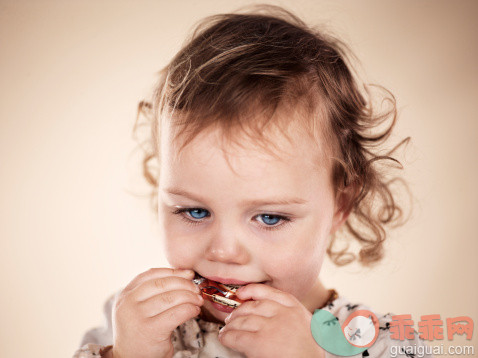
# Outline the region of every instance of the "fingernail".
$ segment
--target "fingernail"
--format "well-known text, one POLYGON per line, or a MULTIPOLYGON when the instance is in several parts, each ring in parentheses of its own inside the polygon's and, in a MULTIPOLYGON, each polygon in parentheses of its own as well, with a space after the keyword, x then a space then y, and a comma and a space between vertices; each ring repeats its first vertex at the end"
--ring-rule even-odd
POLYGON ((195 275, 194 271, 190 270, 186 270, 183 272, 187 275, 188 279, 193 279, 195 275))
POLYGON ((225 319, 225 323, 229 323, 227 322, 229 321, 232 314, 231 312, 225 319))

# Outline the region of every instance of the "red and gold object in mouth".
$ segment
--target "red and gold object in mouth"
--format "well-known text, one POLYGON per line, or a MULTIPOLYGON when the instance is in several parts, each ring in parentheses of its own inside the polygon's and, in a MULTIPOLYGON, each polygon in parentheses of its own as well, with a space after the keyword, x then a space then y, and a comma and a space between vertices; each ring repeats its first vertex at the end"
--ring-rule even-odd
POLYGON ((219 282, 213 281, 203 277, 196 273, 196 275, 193 281, 199 288, 201 292, 202 297, 207 300, 223 305, 227 307, 236 308, 240 306, 245 301, 238 298, 236 294, 237 289, 242 286, 240 285, 224 284, 219 282))

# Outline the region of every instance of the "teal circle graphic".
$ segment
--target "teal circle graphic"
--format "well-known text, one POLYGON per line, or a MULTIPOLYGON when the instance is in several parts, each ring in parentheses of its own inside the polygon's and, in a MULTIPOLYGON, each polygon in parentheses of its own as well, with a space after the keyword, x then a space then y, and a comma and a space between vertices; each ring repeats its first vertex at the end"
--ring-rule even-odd
POLYGON ((316 309, 312 317, 311 324, 311 332, 316 342, 325 350, 333 354, 341 356, 351 356, 359 354, 363 352, 372 345, 376 340, 379 332, 378 321, 375 315, 371 312, 367 310, 360 310, 352 313, 341 326, 337 318, 331 312, 320 309, 316 309))

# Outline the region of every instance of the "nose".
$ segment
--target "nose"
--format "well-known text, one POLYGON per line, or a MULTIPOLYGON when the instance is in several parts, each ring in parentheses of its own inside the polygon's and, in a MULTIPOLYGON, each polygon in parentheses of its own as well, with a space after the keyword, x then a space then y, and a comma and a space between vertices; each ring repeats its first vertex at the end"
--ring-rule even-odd
POLYGON ((215 229, 210 234, 210 239, 206 248, 205 254, 206 260, 228 264, 236 264, 243 265, 248 263, 250 259, 250 255, 243 241, 238 230, 234 230, 231 226, 227 226, 223 224, 217 224, 215 229))

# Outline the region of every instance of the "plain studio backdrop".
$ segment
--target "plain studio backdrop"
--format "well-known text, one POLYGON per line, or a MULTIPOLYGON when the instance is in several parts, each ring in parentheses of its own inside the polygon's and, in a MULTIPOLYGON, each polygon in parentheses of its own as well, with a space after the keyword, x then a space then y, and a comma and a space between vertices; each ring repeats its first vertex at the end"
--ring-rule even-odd
MULTIPOLYGON (((86 329, 102 324, 102 303, 142 271, 167 265, 147 197, 149 188, 142 179, 140 167, 141 154, 131 136, 138 102, 149 95, 157 78, 156 73, 177 52, 195 22, 210 14, 232 11, 252 1, 4 1, 0 1, 0 282, 0 357, 71 357, 86 329)), ((325 283, 353 301, 365 303, 380 313, 411 314, 417 330, 421 315, 440 314, 442 319, 465 315, 478 320, 477 258, 477 174, 478 119, 476 112, 478 64, 478 1, 302 1, 269 2, 291 9, 311 24, 321 24, 348 43, 361 61, 360 69, 366 82, 382 84, 396 94, 400 118, 389 144, 396 144, 403 136, 413 137, 401 159, 406 169, 402 172, 415 195, 413 215, 407 225, 389 234, 384 261, 371 271, 354 265, 339 268, 326 261, 321 272, 325 283)), ((476 344, 458 336, 452 341, 433 341, 429 345, 476 344)))

